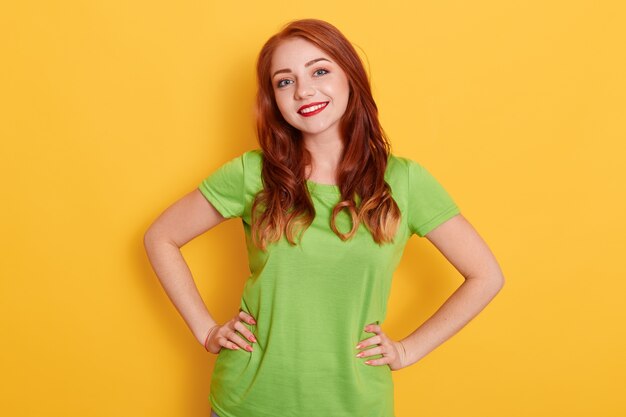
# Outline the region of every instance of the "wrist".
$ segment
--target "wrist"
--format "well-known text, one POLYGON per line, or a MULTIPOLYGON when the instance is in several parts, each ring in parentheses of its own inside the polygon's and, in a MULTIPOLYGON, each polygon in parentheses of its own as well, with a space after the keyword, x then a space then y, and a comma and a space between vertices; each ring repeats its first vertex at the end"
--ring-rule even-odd
POLYGON ((201 343, 202 343, 205 349, 205 350, 209 351, 208 347, 208 343, 209 339, 215 330, 216 330, 219 325, 218 323, 212 325, 205 331, 205 335, 201 343))
POLYGON ((194 326, 192 332, 199 344, 203 345, 206 339, 207 334, 210 329, 218 323, 212 319, 206 319, 208 320, 203 320, 194 326))
POLYGON ((404 356, 405 362, 404 366, 407 367, 412 365, 418 361, 415 354, 415 350, 413 346, 413 341, 409 336, 400 341, 400 344, 404 351, 404 356))
POLYGON ((403 356, 402 364, 404 368, 410 365, 408 355, 405 347, 403 341, 399 341, 399 344, 402 351, 401 353, 403 356))

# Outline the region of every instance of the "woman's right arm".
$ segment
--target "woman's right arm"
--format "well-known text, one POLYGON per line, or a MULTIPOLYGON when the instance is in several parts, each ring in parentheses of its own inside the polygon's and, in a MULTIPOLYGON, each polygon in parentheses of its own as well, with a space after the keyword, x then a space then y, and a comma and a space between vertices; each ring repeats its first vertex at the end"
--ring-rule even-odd
POLYGON ((168 296, 200 344, 203 344, 210 328, 217 324, 207 309, 194 282, 191 272, 181 253, 180 248, 188 242, 226 220, 202 194, 199 190, 195 189, 167 208, 150 226, 144 235, 144 245, 150 262, 156 274, 168 296))

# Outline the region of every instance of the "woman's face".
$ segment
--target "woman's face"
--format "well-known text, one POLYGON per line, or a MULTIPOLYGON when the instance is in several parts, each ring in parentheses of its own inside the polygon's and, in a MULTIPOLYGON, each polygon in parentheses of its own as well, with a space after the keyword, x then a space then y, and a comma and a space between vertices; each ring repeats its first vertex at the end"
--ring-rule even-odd
POLYGON ((293 38, 283 41, 276 49, 272 57, 271 68, 271 80, 277 104, 280 111, 285 120, 293 127, 301 131, 304 137, 335 135, 340 136, 339 123, 346 109, 349 95, 349 85, 345 72, 324 52, 308 41, 301 38, 293 38))

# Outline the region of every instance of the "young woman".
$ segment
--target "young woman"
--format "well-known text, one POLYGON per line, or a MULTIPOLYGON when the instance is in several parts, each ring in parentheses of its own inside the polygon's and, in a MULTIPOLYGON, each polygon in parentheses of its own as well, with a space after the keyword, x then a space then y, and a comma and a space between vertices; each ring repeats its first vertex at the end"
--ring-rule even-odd
POLYGON ((335 27, 321 20, 307 19, 291 22, 264 44, 258 60, 257 131, 260 149, 250 150, 228 161, 201 182, 197 188, 163 212, 144 235, 147 253, 162 285, 199 342, 210 352, 217 355, 209 397, 214 417, 394 417, 392 372, 414 364, 458 331, 488 304, 505 282, 495 257, 440 183, 417 161, 393 155, 381 126, 365 69, 351 44, 335 27), (433 316, 401 341, 392 340, 382 329, 393 274, 408 240, 414 234, 429 239, 466 279, 433 316), (216 323, 203 302, 178 248, 225 220, 240 217, 245 233, 251 274, 245 284, 238 313, 226 323, 216 323))

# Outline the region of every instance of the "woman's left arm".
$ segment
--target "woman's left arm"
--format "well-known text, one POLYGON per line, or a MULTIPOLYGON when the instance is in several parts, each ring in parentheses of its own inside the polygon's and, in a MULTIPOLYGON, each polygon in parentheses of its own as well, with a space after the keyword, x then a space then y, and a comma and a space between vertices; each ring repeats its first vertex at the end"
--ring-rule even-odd
POLYGON ((461 285, 442 305, 434 314, 412 333, 400 341, 406 353, 402 361, 402 367, 408 366, 418 361, 459 331, 481 311, 491 301, 504 285, 504 277, 497 261, 486 243, 462 214, 458 214, 440 225, 425 236, 463 276, 465 280, 461 285))

